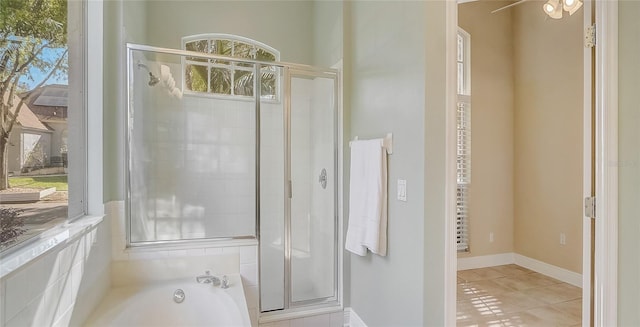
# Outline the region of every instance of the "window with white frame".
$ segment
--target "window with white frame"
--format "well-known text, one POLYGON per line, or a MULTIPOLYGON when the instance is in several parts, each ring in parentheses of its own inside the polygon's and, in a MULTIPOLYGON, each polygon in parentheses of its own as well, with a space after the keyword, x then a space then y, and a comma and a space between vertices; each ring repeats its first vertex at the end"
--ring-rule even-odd
POLYGON ((468 212, 469 198, 469 187, 471 180, 471 104, 470 97, 471 93, 470 72, 470 35, 462 29, 458 29, 457 40, 457 198, 456 196, 457 218, 456 234, 457 250, 460 252, 469 252, 469 216, 468 212))
POLYGON ((86 1, 50 0, 26 0, 22 1, 2 1, 0 8, 0 59, 0 112, 1 118, 0 135, 6 149, 1 161, 0 184, 0 220, 2 225, 0 251, 4 255, 19 249, 45 232, 87 214, 87 152, 87 127, 86 43, 85 26, 87 11, 86 1))
MULTIPOLYGON (((253 64, 237 62, 230 60, 216 60, 192 56, 188 56, 183 60, 184 94, 204 94, 216 96, 247 97, 254 97, 254 78, 255 68, 253 64)), ((250 39, 232 35, 222 34, 202 34, 182 38, 183 50, 192 51, 215 55, 269 62, 279 61, 280 55, 278 51, 267 45, 250 39)), ((279 89, 277 71, 275 66, 262 66, 261 71, 260 96, 264 99, 277 99, 279 89)))

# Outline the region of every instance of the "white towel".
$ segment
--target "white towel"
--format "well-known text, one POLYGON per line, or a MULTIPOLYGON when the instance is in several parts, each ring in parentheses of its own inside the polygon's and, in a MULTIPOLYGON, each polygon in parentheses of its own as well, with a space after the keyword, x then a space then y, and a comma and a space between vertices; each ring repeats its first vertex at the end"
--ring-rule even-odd
POLYGON ((366 255, 367 249, 378 255, 385 256, 387 248, 387 163, 386 152, 383 139, 352 141, 351 147, 350 191, 349 206, 349 219, 345 247, 349 251, 361 256, 366 255))

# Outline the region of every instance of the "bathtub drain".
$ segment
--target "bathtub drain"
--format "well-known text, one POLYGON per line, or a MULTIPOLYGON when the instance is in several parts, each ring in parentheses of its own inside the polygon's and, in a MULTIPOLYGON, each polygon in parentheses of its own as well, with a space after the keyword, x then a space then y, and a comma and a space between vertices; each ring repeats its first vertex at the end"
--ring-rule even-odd
POLYGON ((174 292, 173 296, 173 300, 177 303, 182 303, 185 299, 186 296, 184 291, 182 289, 178 289, 174 292))

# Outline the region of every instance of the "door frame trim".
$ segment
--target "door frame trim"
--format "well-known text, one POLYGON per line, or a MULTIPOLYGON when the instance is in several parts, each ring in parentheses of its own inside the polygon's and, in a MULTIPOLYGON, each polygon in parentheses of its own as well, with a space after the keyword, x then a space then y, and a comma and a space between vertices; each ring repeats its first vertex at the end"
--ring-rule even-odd
POLYGON ((445 7, 445 79, 446 84, 445 115, 445 189, 446 193, 444 198, 445 212, 445 240, 444 277, 444 326, 456 326, 457 296, 457 256, 456 233, 456 199, 457 185, 456 166, 457 122, 456 115, 457 107, 456 103, 457 93, 457 59, 458 2, 454 0, 445 0, 445 7))
MULTIPOLYGON (((598 203, 596 210, 596 223, 595 260, 594 315, 594 326, 615 326, 617 322, 617 243, 618 239, 617 228, 618 197, 617 138, 618 129, 617 112, 618 35, 617 16, 618 5, 617 0, 607 1, 594 1, 596 9, 596 37, 597 41, 595 70, 596 76, 595 98, 596 112, 596 196, 598 203)), ((447 174, 445 203, 446 213, 445 237, 444 316, 445 325, 452 326, 456 324, 456 287, 457 255, 455 244, 455 191, 455 180, 451 174, 447 174)), ((453 167, 455 160, 455 138, 451 137, 455 131, 455 100, 456 87, 455 80, 455 37, 457 29, 457 0, 445 0, 446 73, 447 124, 446 129, 447 167, 453 167)), ((583 273, 584 284, 589 282, 589 274, 583 273)), ((583 319, 583 326, 590 326, 589 320, 583 319)), ((583 298, 583 308, 588 299, 583 298)), ((585 101, 585 106, 589 105, 589 113, 591 104, 585 101)))
POLYGON ((595 93, 596 109, 596 150, 596 218, 594 300, 594 326, 617 326, 617 320, 618 223, 618 61, 618 4, 616 0, 596 1, 596 63, 595 67, 596 83, 595 93))
MULTIPOLYGON (((583 54, 583 163, 583 199, 590 197, 595 197, 595 143, 595 81, 593 78, 595 66, 594 62, 595 56, 595 49, 590 47, 583 47, 583 54)), ((582 298, 587 300, 582 300, 582 316, 583 326, 591 326, 593 316, 592 306, 593 302, 592 275, 592 271, 594 248, 594 243, 592 242, 595 223, 591 217, 587 217, 583 213, 582 218, 583 227, 582 244, 582 298)), ((594 0, 585 0, 583 7, 583 27, 590 26, 595 23, 594 0)))

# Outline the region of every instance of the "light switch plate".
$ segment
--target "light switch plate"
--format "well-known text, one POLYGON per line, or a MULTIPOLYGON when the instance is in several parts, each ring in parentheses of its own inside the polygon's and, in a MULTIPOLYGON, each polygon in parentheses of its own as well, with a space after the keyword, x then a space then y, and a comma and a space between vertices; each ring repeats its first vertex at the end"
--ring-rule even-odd
POLYGON ((407 201, 406 187, 407 183, 406 180, 404 180, 398 179, 397 184, 397 199, 401 201, 407 201))

